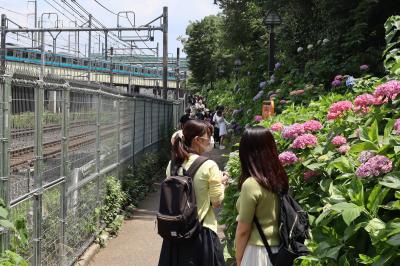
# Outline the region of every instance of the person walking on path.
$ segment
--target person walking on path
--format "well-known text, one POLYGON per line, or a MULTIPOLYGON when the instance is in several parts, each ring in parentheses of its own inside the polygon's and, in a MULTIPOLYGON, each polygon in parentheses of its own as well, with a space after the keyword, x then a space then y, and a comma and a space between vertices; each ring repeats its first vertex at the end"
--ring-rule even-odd
POLYGON ((223 111, 219 109, 214 117, 215 124, 218 125, 219 131, 219 144, 220 142, 219 148, 221 149, 225 149, 224 142, 225 137, 227 134, 227 126, 228 122, 226 120, 223 115, 223 111))
MULTIPOLYGON (((179 243, 164 239, 163 242, 159 260, 159 266, 184 266, 188 265, 205 266, 216 266, 225 265, 223 253, 223 248, 217 235, 217 230, 218 224, 213 209, 219 207, 224 197, 224 185, 229 177, 222 173, 215 162, 211 160, 207 160, 200 167, 194 175, 193 181, 199 221, 203 224, 199 234, 184 242, 179 243)), ((212 150, 213 144, 210 140, 212 135, 213 129, 211 125, 203 121, 197 120, 189 120, 184 126, 182 135, 177 136, 172 147, 172 160, 170 161, 166 171, 167 179, 171 174, 171 167, 179 167, 179 174, 183 175, 183 170, 187 171, 195 160, 203 153, 212 150)))
POLYGON ((275 258, 270 258, 257 228, 253 222, 256 217, 260 224, 263 232, 274 255, 278 252, 280 241, 278 225, 278 219, 280 204, 277 192, 288 191, 288 178, 282 165, 279 160, 276 144, 273 136, 269 130, 260 126, 255 127, 246 129, 240 142, 239 154, 242 172, 238 185, 240 191, 240 195, 236 205, 238 212, 237 220, 238 224, 235 237, 236 249, 236 260, 238 266, 272 266, 272 262, 275 258))

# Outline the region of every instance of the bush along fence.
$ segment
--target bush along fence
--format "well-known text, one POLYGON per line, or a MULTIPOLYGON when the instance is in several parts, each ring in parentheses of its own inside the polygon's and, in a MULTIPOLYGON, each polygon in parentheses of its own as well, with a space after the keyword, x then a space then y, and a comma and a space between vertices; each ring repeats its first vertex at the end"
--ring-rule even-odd
POLYGON ((162 139, 166 138, 170 128, 176 127, 179 116, 183 111, 183 105, 179 102, 166 101, 134 95, 121 95, 116 88, 81 82, 51 79, 47 77, 39 81, 37 77, 24 77, 6 74, 0 78, 0 96, 2 104, 0 111, 0 165, 1 177, 0 195, 4 203, 4 210, 0 208, 1 244, 2 257, 8 257, 10 261, 20 260, 18 254, 31 265, 71 265, 94 239, 97 233, 96 229, 106 225, 113 217, 106 217, 100 223, 99 215, 107 199, 107 187, 106 176, 120 177, 124 170, 146 152, 157 150, 162 139))
MULTIPOLYGON (((279 157, 289 176, 292 191, 301 204, 310 213, 311 237, 307 244, 311 251, 311 255, 297 260, 298 265, 397 265, 400 260, 400 128, 400 68, 399 39, 400 25, 400 16, 389 18, 385 25, 388 48, 385 52, 385 67, 388 74, 381 78, 366 76, 352 80, 350 86, 344 86, 343 76, 337 76, 331 86, 343 86, 343 93, 331 92, 306 104, 293 104, 284 108, 281 114, 259 124, 273 130, 280 152, 279 157)), ((233 241, 235 230, 235 203, 239 194, 234 184, 227 188, 224 209, 221 214, 222 222, 226 224, 227 247, 230 255, 234 256, 233 241)), ((227 167, 235 181, 240 173, 239 155, 235 152, 230 155, 227 167)))

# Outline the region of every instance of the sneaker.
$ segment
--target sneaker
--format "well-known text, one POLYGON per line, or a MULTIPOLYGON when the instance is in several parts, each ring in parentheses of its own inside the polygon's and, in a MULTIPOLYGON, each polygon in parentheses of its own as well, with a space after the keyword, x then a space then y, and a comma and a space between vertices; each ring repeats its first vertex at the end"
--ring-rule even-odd
POLYGON ((225 149, 225 146, 221 145, 220 145, 219 149, 221 150, 225 149))

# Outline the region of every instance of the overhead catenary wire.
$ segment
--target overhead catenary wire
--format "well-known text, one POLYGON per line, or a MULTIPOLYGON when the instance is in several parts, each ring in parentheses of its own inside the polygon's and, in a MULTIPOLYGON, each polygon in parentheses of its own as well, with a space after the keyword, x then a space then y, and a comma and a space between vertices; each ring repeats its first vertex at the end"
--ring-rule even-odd
MULTIPOLYGON (((118 14, 105 6, 106 5, 101 4, 98 0, 93 0, 104 9, 112 14, 119 16, 118 15, 118 14)), ((142 38, 136 30, 135 32, 137 36, 138 36, 141 41, 143 41, 144 45, 155 55, 157 53, 153 51, 142 38)), ((133 27, 135 26, 130 19, 128 15, 127 13, 126 16, 122 16, 127 19, 131 26, 133 27)), ((134 41, 133 43, 135 43, 134 41)))

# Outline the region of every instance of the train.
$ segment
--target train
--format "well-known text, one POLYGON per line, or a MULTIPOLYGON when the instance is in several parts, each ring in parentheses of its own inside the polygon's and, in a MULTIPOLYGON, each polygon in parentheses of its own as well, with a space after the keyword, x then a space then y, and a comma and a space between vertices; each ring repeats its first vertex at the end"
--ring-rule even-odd
MULTIPOLYGON (((94 59, 90 60, 87 58, 77 58, 67 54, 55 54, 47 52, 44 52, 45 56, 45 66, 82 70, 90 70, 95 72, 110 73, 111 71, 111 62, 106 60, 94 59)), ((140 65, 133 65, 116 62, 112 64, 112 73, 120 75, 130 75, 136 77, 162 79, 162 70, 155 67, 147 67, 140 65)), ((30 64, 41 65, 41 57, 42 53, 41 51, 23 48, 7 48, 6 57, 7 61, 26 63, 30 64)), ((168 80, 176 80, 176 76, 175 71, 168 70, 168 80)))

